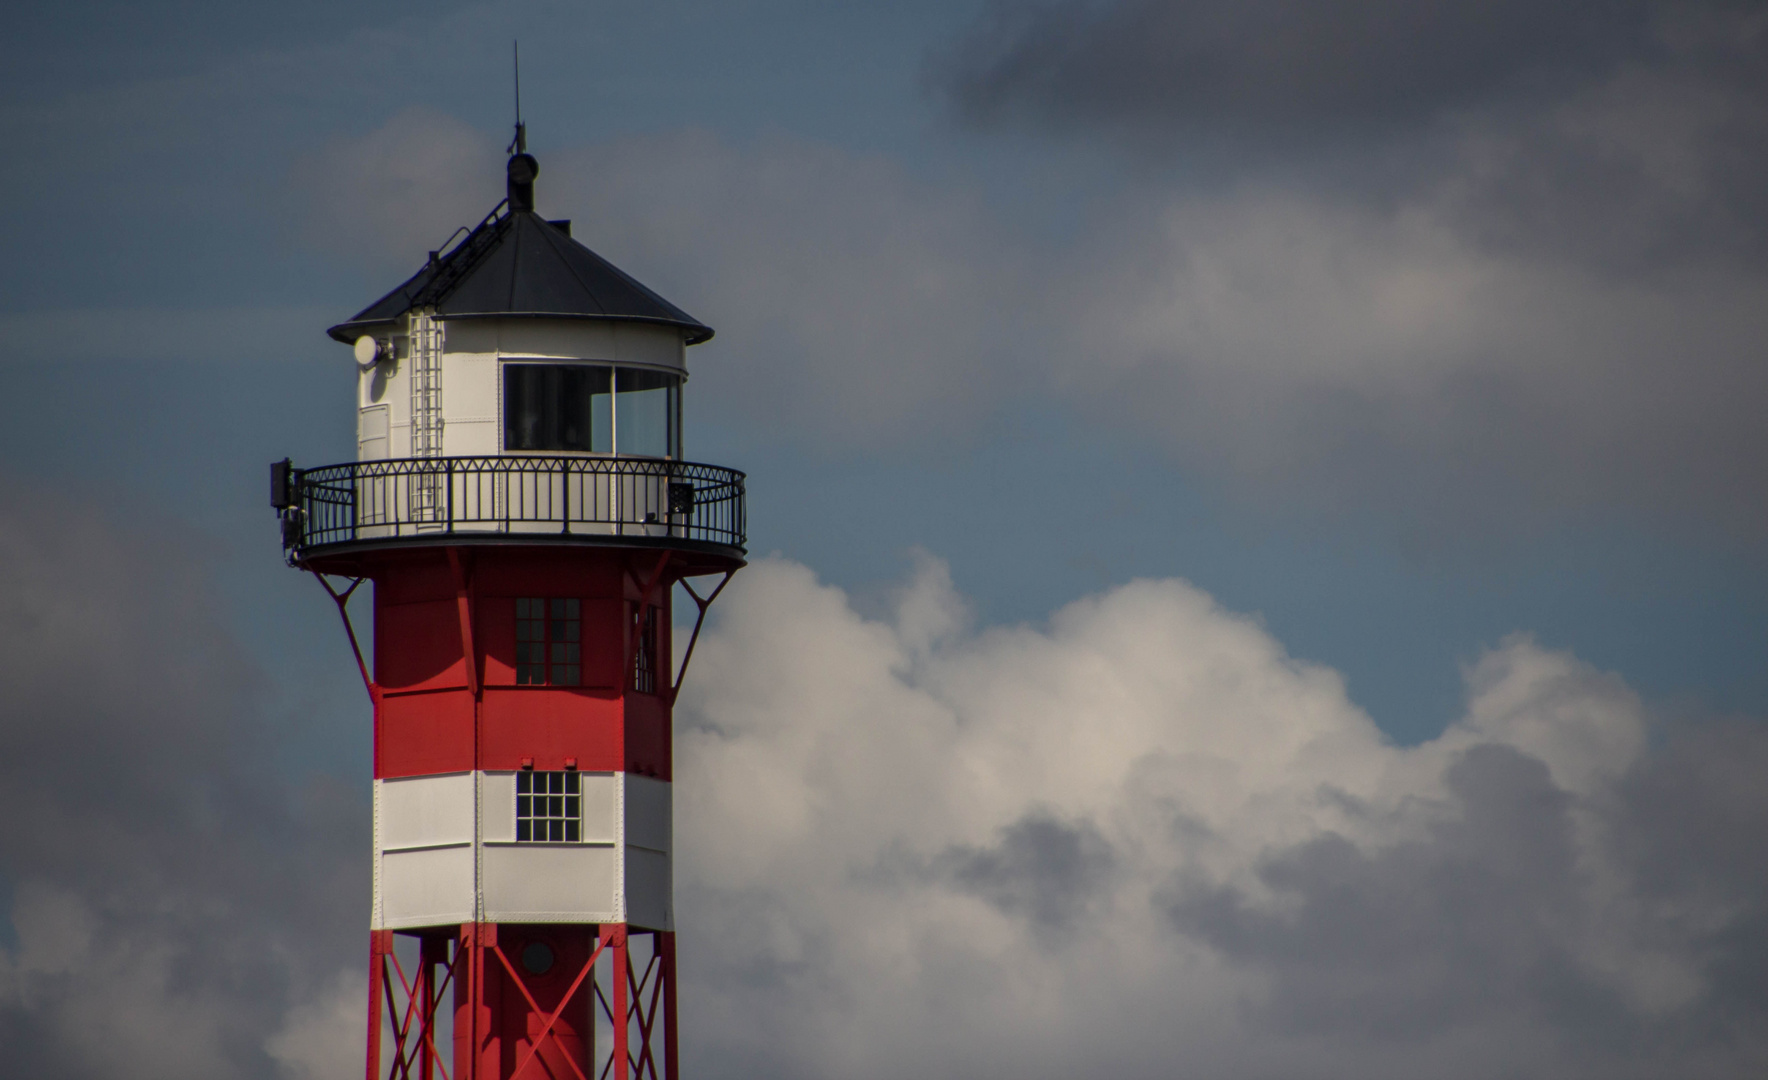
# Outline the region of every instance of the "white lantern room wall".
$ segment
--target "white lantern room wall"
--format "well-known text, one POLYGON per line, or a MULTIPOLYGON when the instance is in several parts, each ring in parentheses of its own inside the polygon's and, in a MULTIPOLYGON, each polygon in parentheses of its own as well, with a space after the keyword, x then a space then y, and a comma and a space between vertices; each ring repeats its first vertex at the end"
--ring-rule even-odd
MULTIPOLYGON (((525 453, 618 453, 624 456, 679 457, 681 453, 679 386, 686 380, 684 333, 676 327, 635 322, 534 319, 461 319, 436 321, 441 331, 439 457, 481 457, 525 453), (568 423, 545 426, 539 436, 519 422, 508 392, 557 390, 556 364, 580 370, 593 398, 578 409, 594 423, 582 433, 568 423), (528 370, 513 377, 507 367, 528 364, 528 370)), ((358 461, 414 457, 414 365, 409 335, 402 331, 384 339, 381 360, 359 367, 358 461)))

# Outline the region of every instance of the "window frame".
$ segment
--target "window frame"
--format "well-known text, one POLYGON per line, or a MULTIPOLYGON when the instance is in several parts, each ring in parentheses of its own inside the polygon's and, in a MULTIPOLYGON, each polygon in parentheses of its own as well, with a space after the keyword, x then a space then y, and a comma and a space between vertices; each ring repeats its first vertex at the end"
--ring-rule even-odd
POLYGON ((541 770, 526 768, 516 773, 515 794, 515 844, 579 844, 584 843, 582 774, 577 769, 541 770), (539 838, 533 835, 536 823, 544 824, 548 835, 539 838), (536 806, 537 799, 548 800, 544 807, 536 806), (546 791, 535 791, 536 784, 546 787, 546 791))
POLYGON ((632 692, 658 695, 660 673, 663 667, 661 654, 662 632, 661 608, 657 605, 635 601, 633 608, 633 664, 630 674, 632 692))
POLYGON ((677 461, 683 461, 682 402, 687 375, 684 369, 655 364, 625 362, 596 358, 564 358, 521 356, 500 356, 498 360, 496 417, 498 455, 503 456, 576 457, 622 457, 677 461), (507 369, 512 366, 599 367, 609 371, 609 451, 552 449, 516 449, 508 447, 507 369), (662 455, 629 453, 622 450, 619 432, 620 375, 621 371, 640 371, 668 376, 673 379, 669 401, 665 408, 665 434, 666 452, 662 455))
POLYGON ((553 687, 583 687, 583 668, 582 599, 575 597, 516 597, 512 606, 515 623, 514 681, 517 686, 553 687), (534 679, 532 669, 539 666, 542 678, 534 679))

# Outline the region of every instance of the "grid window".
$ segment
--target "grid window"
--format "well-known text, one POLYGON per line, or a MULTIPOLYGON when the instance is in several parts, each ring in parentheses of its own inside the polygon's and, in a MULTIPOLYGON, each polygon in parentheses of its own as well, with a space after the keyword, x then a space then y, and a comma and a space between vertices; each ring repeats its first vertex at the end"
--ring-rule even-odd
POLYGON ((658 607, 645 605, 638 621, 633 685, 636 692, 656 693, 658 649, 658 607))
POLYGON ((548 685, 575 686, 581 683, 581 633, 580 600, 573 598, 519 598, 516 602, 516 682, 521 685, 548 685))
POLYGON ((525 770, 517 774, 516 821, 518 842, 579 842, 581 838, 581 813, 580 774, 575 771, 552 772, 525 770))

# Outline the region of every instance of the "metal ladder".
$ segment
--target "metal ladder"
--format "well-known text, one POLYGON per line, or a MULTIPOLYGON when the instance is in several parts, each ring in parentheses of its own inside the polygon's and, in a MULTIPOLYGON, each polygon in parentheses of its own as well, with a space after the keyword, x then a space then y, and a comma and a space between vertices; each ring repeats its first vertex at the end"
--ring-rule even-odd
MULTIPOLYGON (((430 314, 413 310, 409 315, 408 344, 411 361, 411 457, 432 458, 443 456, 442 382, 443 328, 430 314)), ((425 470, 413 475, 410 495, 414 519, 421 522, 440 521, 444 495, 442 474, 425 470)))

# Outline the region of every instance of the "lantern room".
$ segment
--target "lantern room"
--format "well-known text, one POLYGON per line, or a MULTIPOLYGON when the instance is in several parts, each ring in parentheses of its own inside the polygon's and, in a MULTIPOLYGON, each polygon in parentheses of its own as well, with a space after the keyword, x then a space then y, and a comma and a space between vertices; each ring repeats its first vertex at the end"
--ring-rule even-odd
POLYGON ((438 456, 469 457, 511 454, 596 454, 682 460, 681 391, 686 378, 685 349, 712 338, 712 331, 572 238, 570 221, 546 219, 533 212, 533 180, 539 169, 531 155, 519 154, 510 159, 507 213, 494 213, 451 249, 436 251, 418 273, 350 320, 329 329, 332 338, 354 346, 358 370, 358 461, 438 456))

